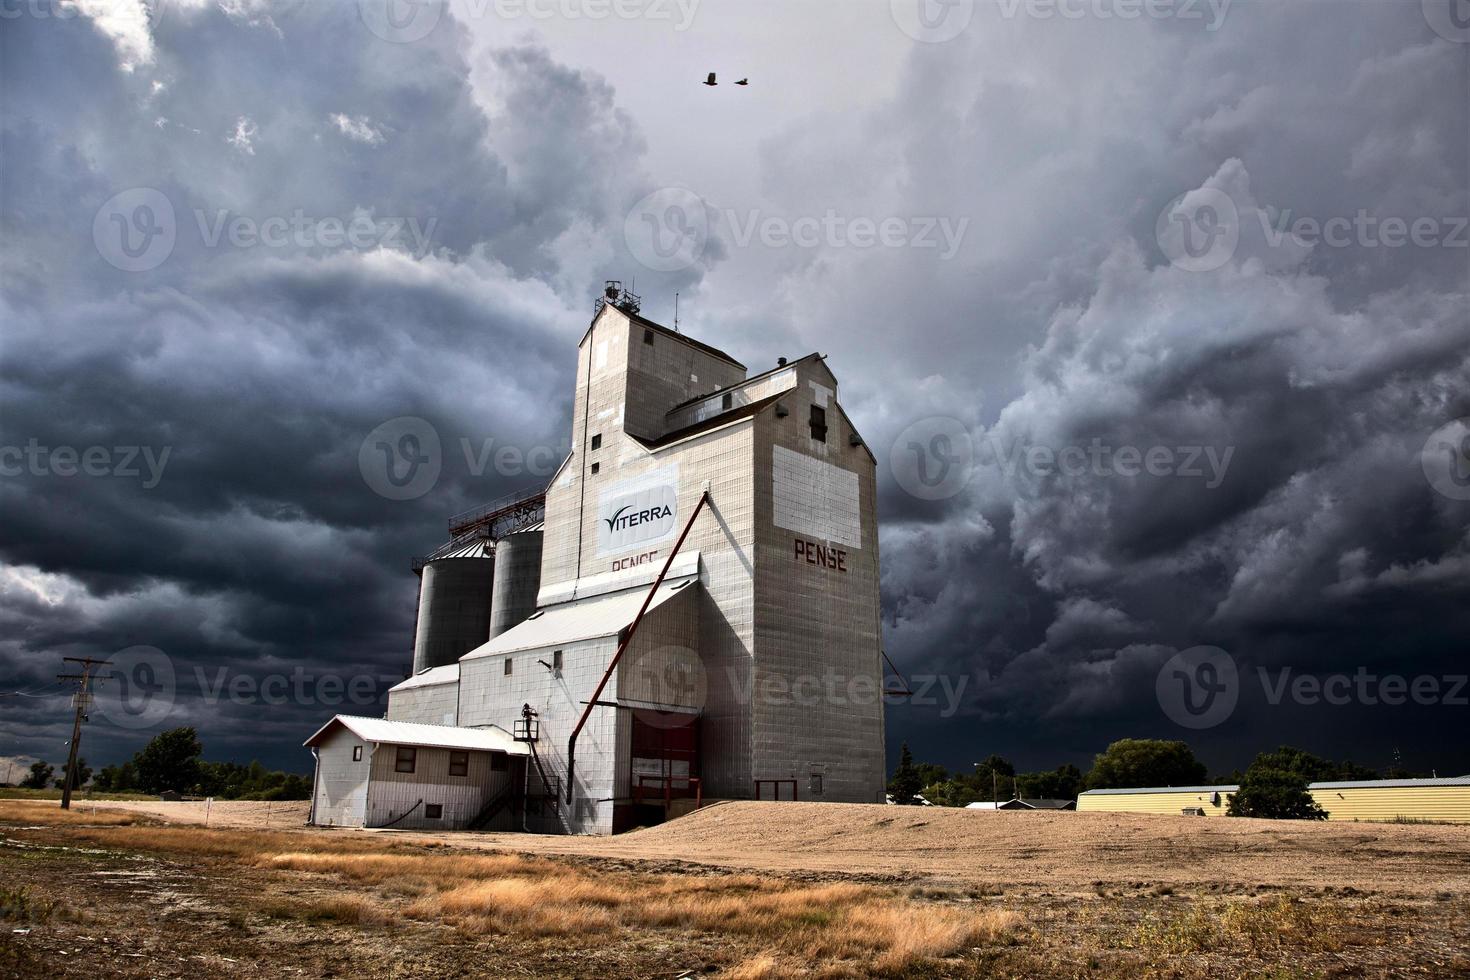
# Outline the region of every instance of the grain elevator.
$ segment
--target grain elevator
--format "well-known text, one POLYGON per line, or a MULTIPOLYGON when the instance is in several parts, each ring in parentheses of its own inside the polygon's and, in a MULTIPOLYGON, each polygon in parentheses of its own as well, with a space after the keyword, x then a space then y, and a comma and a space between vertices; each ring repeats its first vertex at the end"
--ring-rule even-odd
POLYGON ((637 297, 609 282, 578 347, 570 453, 545 487, 454 518, 448 543, 413 563, 421 578, 412 675, 389 691, 386 719, 335 717, 307 741, 317 758, 311 821, 325 825, 514 829, 607 834, 667 819, 709 800, 751 798, 883 802, 883 716, 875 459, 840 404, 837 380, 821 354, 785 361, 754 375, 724 352, 642 317, 637 297))

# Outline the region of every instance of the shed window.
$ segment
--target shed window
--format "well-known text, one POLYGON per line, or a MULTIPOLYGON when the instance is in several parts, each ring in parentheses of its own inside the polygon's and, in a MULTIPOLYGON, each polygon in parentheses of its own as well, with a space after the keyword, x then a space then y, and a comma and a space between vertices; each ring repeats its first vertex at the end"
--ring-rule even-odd
POLYGON ((449 757, 449 776, 468 777, 469 760, 469 756, 468 752, 460 751, 451 751, 449 757))
POLYGON ((513 671, 513 662, 512 658, 506 657, 504 663, 503 672, 504 676, 511 676, 513 671))
POLYGON ((591 473, 594 475, 598 474, 600 470, 600 463, 594 461, 591 465, 591 473))
POLYGON ((733 393, 726 393, 722 396, 721 405, 722 410, 728 410, 732 408, 733 402, 733 393))
POLYGON ((654 342, 654 332, 650 329, 645 329, 643 336, 643 342, 648 345, 652 345, 654 342))
POLYGON ((553 668, 560 671, 563 667, 563 651, 558 649, 553 652, 553 668))
POLYGON ((443 804, 425 804, 425 819, 441 819, 443 814, 443 804))
POLYGON ((827 428, 825 409, 817 405, 812 405, 810 415, 810 433, 812 439, 822 442, 826 442, 827 428))
POLYGON ((353 746, 352 757, 352 761, 357 762, 362 760, 363 747, 360 745, 353 746))
POLYGON ((590 448, 595 451, 601 447, 601 434, 594 434, 591 439, 590 448))
POLYGON ((491 771, 506 771, 508 768, 508 756, 504 753, 496 752, 491 754, 491 771))
POLYGON ((414 773, 416 768, 416 748, 400 746, 396 750, 395 771, 399 773, 414 773))

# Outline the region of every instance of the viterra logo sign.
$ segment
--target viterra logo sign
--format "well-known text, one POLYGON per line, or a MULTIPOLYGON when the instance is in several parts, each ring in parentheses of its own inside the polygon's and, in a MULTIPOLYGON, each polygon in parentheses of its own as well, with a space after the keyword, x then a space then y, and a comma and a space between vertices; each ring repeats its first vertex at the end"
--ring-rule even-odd
POLYGON ((599 516, 599 554, 613 554, 630 548, 646 546, 670 538, 677 529, 677 473, 662 469, 654 473, 624 481, 609 488, 600 495, 599 516))
POLYGON ((632 505, 626 505, 618 510, 611 518, 604 519, 611 533, 615 533, 620 530, 666 518, 671 520, 673 516, 673 510, 670 506, 659 505, 643 510, 634 510, 632 505))

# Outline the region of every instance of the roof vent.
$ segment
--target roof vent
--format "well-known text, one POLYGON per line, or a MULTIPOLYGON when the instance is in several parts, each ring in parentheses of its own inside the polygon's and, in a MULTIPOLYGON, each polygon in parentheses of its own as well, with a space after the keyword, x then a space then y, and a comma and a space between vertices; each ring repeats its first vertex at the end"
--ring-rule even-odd
POLYGON ((778 357, 778 367, 783 367, 787 365, 787 360, 784 356, 782 357, 778 357))

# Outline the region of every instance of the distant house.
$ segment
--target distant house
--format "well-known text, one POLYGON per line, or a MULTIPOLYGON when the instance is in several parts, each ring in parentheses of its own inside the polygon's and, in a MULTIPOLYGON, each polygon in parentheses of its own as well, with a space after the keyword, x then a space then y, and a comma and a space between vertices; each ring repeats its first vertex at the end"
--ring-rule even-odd
POLYGON ((1011 800, 999 802, 975 802, 967 805, 965 809, 982 810, 1050 810, 1057 811, 1077 809, 1077 801, 1069 799, 1014 798, 1011 800))

